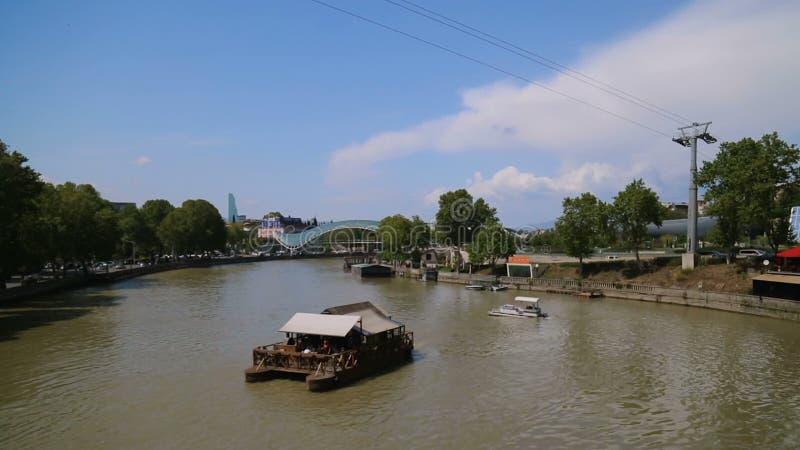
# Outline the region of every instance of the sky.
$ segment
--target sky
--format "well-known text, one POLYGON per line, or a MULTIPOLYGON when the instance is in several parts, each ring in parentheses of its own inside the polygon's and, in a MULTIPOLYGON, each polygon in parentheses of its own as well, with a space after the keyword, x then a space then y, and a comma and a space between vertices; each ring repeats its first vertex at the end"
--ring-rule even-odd
MULTIPOLYGON (((188 199, 206 198, 226 216, 228 192, 235 194, 240 214, 258 218, 270 211, 319 220, 378 219, 397 213, 433 219, 439 194, 462 187, 496 207, 501 221, 512 227, 550 223, 561 214, 562 199, 590 192, 606 202, 639 177, 665 201, 688 201, 690 152, 669 139, 688 121, 713 122, 708 131, 722 142, 777 132, 790 143, 800 143, 800 2, 759 0, 560 2, 444 0, 323 0, 329 4, 406 34, 402 34, 310 0, 251 1, 247 2, 0 2, 0 139, 29 158, 29 163, 51 183, 92 183, 108 201, 141 203, 161 197, 177 205, 188 199), (418 5, 541 56, 576 72, 556 71, 399 7, 418 5), (579 80, 581 73, 605 84, 605 92, 579 80), (619 90, 646 102, 647 109, 622 99, 619 90)), ((700 143, 699 162, 712 159, 719 145, 700 143)))

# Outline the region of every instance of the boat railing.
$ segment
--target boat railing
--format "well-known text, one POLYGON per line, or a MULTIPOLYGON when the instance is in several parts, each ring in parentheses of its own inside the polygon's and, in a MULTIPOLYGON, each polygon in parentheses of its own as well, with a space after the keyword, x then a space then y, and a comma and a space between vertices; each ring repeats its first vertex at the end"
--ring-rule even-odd
POLYGON ((255 348, 253 352, 254 366, 259 367, 269 367, 274 369, 295 372, 320 374, 333 373, 351 368, 357 364, 357 350, 344 350, 338 353, 328 354, 313 352, 296 352, 296 346, 291 346, 281 343, 255 348))

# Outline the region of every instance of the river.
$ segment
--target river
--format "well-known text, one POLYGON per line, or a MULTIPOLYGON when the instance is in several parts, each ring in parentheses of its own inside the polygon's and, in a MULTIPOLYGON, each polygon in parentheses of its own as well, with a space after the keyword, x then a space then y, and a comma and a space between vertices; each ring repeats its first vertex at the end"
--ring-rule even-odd
POLYGON ((611 299, 589 300, 557 295, 541 295, 548 319, 491 318, 486 311, 511 299, 517 292, 473 292, 458 285, 427 283, 401 279, 360 280, 342 271, 340 259, 275 261, 164 272, 103 287, 78 290, 0 308, 0 448, 407 448, 603 448, 612 447, 755 448, 797 448, 800 444, 800 329, 798 323, 695 308, 611 299), (365 300, 374 301, 415 332, 414 363, 335 391, 311 394, 302 382, 287 380, 245 384, 243 371, 251 362, 251 348, 282 339, 276 331, 294 312, 319 312, 325 307, 365 300))

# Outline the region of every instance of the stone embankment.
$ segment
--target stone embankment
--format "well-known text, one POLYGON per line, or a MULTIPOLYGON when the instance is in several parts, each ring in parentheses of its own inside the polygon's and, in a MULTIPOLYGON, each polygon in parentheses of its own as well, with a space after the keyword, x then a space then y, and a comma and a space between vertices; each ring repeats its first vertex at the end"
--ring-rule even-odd
POLYGON ((208 267, 218 265, 235 264, 282 259, 302 259, 340 256, 328 254, 309 254, 293 256, 246 256, 215 258, 203 258, 173 263, 164 263, 147 266, 104 272, 90 272, 85 275, 81 272, 73 272, 63 278, 29 285, 0 290, 0 304, 11 301, 25 300, 43 295, 70 289, 74 289, 86 286, 110 283, 154 273, 187 268, 208 267))
MULTIPOLYGON (((439 272, 437 281, 464 284, 469 284, 477 282, 498 283, 508 285, 513 289, 578 295, 594 293, 609 297, 615 298, 692 306, 775 318, 800 321, 800 302, 790 300, 748 295, 700 290, 688 290, 618 282, 602 282, 583 280, 532 278, 500 277, 485 275, 476 275, 439 272)), ((414 277, 414 270, 408 270, 403 274, 408 277, 414 277)))

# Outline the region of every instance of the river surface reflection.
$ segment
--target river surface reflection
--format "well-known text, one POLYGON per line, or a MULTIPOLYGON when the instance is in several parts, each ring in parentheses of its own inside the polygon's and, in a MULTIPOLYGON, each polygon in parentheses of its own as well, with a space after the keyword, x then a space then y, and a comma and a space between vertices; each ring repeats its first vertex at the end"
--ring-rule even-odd
POLYGON ((512 298, 517 292, 472 292, 460 286, 401 280, 359 280, 341 270, 341 260, 278 261, 166 272, 99 288, 86 289, 0 308, 0 448, 403 448, 656 447, 797 448, 800 444, 800 327, 797 323, 701 309, 608 299, 593 301, 557 295, 541 295, 548 319, 491 318, 486 311, 512 298), (251 363, 251 347, 281 340, 276 330, 295 312, 318 312, 329 306, 366 300, 379 304, 416 334, 414 363, 329 393, 309 393, 302 382, 284 380, 246 385, 242 371, 251 363))

